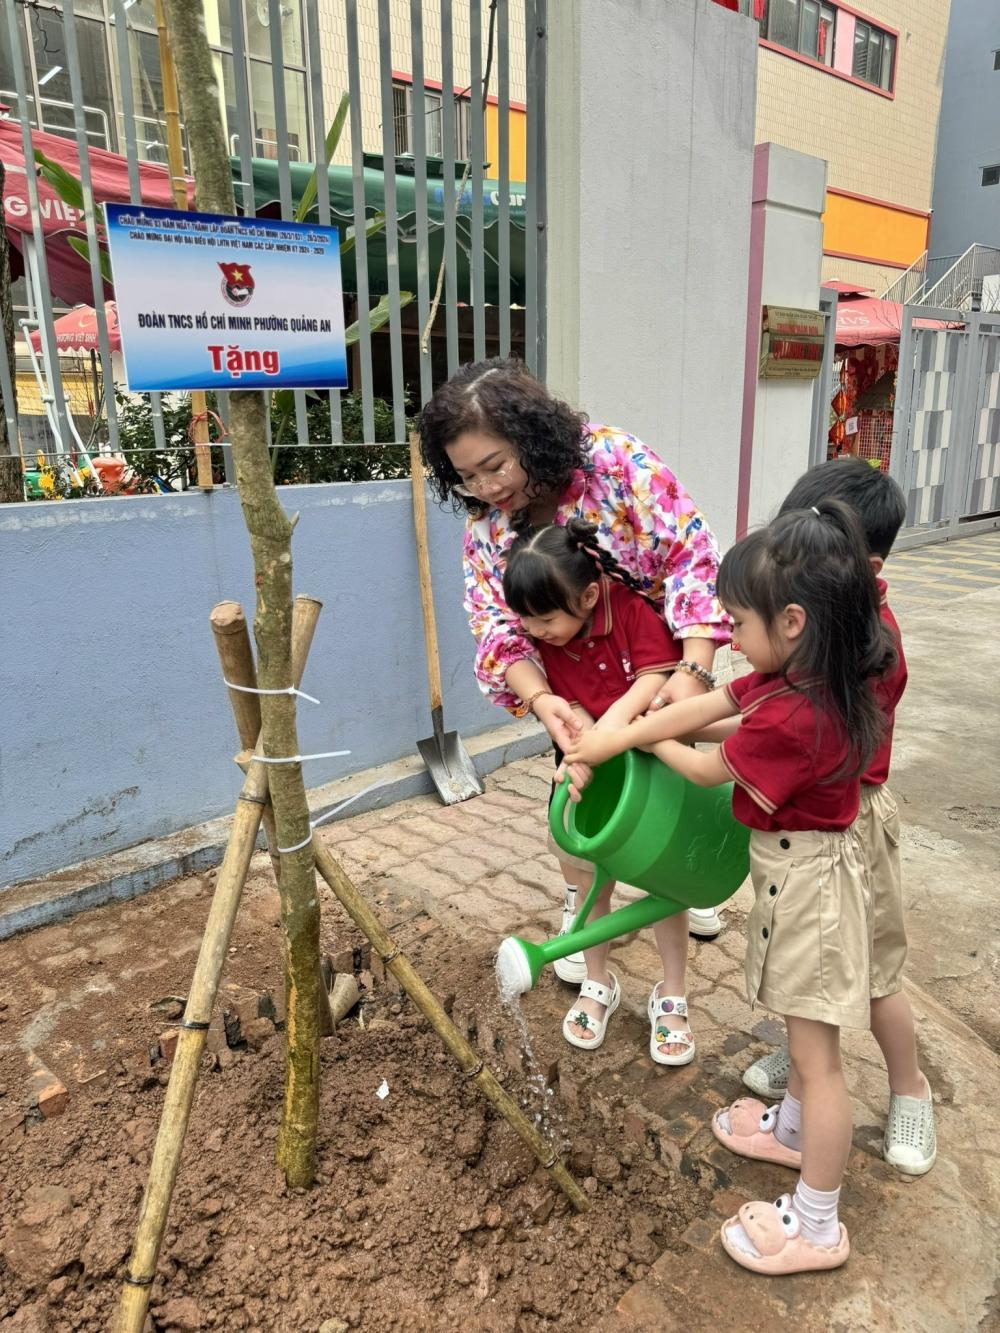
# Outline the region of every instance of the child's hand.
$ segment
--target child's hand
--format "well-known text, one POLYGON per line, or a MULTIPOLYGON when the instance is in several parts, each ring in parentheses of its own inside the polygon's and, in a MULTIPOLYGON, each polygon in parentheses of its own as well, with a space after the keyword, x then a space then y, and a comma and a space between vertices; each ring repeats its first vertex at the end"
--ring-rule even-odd
POLYGON ((592 767, 608 760, 630 748, 628 733, 625 729, 605 729, 596 727, 577 738, 566 753, 566 761, 570 764, 580 764, 592 767))
POLYGON ((555 777, 557 784, 561 783, 568 773, 571 784, 569 790, 570 801, 577 803, 581 800, 583 790, 591 782, 593 775, 592 768, 588 765, 564 761, 557 770, 555 777))

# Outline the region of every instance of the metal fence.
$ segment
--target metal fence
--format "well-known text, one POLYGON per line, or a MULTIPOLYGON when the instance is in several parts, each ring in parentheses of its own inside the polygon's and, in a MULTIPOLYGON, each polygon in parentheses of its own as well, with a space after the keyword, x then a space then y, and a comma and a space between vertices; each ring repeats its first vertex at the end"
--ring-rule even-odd
MULTIPOLYGON (((400 475, 412 414, 464 360, 517 353, 541 376, 545 372, 544 0, 205 0, 207 31, 219 41, 217 58, 238 210, 292 219, 308 164, 319 163, 313 219, 353 235, 352 292, 345 294, 346 322, 353 326, 348 391, 275 397, 271 423, 277 476, 289 459, 306 460, 292 480, 312 480, 318 466, 339 479, 400 475), (333 163, 327 155, 327 134, 343 90, 349 99, 349 116, 333 163), (510 178, 514 131, 524 147, 524 180, 510 178), (367 236, 364 221, 384 211, 384 228, 367 236), (332 65, 347 75, 342 89, 323 77, 332 65), (381 169, 381 198, 373 199, 372 178, 381 169), (486 162, 489 123, 495 162, 486 162)), ((188 485, 187 395, 128 395, 113 344, 113 294, 100 263, 103 184, 116 162, 95 156, 98 149, 116 153, 123 185, 115 200, 149 204, 151 184, 168 187, 167 128, 147 66, 156 30, 152 0, 30 0, 2 0, 0 84, 10 84, 0 136, 7 176, 5 217, 21 305, 14 363, 0 337, 0 381, 10 453, 19 457, 38 494, 107 492, 94 459, 120 460, 150 489, 148 457, 180 460, 171 489, 188 485), (61 355, 56 330, 71 230, 87 242, 75 276, 95 319, 92 346, 80 356, 61 355), (61 216, 35 169, 35 151, 52 141, 69 141, 82 196, 82 216, 61 216), (37 400, 16 415, 14 387, 19 375, 37 400), (99 58, 106 60, 108 97, 87 83, 99 58), (33 471, 32 451, 40 444, 47 466, 33 471)), ((224 435, 229 403, 223 393, 208 405, 218 416, 218 479, 233 477, 224 435)))
POLYGON ((902 323, 889 470, 903 489, 908 504, 901 546, 969 533, 1000 524, 1000 317, 976 312, 963 317, 962 327, 921 328, 919 320, 948 320, 954 310, 922 306, 905 306, 902 323))

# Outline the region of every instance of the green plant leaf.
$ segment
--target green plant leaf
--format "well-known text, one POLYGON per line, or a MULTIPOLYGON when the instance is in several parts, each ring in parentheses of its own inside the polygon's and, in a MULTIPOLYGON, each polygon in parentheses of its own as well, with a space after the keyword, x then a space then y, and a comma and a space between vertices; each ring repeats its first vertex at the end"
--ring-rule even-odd
POLYGON ((85 211, 83 191, 80 181, 62 166, 48 158, 43 151, 35 149, 34 157, 46 182, 50 186, 63 202, 81 213, 85 211))
MULTIPOLYGON (((349 108, 349 94, 343 93, 335 116, 326 137, 326 163, 331 161, 338 145, 349 108)), ((318 163, 304 190, 294 214, 295 221, 300 223, 305 222, 316 200, 318 188, 318 173, 326 169, 322 163, 318 163)))
MULTIPOLYGON (((365 228, 366 241, 385 227, 385 212, 378 212, 366 221, 365 228)), ((347 229, 346 235, 340 246, 341 257, 349 253, 356 247, 356 228, 352 227, 347 229)))
MULTIPOLYGON (((384 295, 376 306, 369 311, 369 321, 371 332, 375 332, 388 322, 390 315, 390 299, 388 295, 384 295)), ((358 342, 360 337, 359 324, 355 321, 345 331, 345 344, 350 346, 358 342)), ((400 294, 400 310, 414 300, 414 294, 403 290, 400 294)))
MULTIPOLYGON (((70 246, 78 255, 89 263, 90 257, 89 245, 86 239, 78 236, 68 236, 67 239, 70 246)), ((100 267, 103 280, 113 286, 113 278, 109 255, 106 251, 98 247, 98 254, 100 267)))

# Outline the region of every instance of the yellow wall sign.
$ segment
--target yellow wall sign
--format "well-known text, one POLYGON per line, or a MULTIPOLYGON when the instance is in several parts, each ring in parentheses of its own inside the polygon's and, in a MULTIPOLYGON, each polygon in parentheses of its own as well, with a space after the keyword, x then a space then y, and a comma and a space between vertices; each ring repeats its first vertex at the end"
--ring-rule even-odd
POLYGON ((819 311, 765 305, 762 309, 762 330, 760 352, 759 375, 763 378, 787 378, 810 379, 819 376, 823 357, 825 316, 819 311))

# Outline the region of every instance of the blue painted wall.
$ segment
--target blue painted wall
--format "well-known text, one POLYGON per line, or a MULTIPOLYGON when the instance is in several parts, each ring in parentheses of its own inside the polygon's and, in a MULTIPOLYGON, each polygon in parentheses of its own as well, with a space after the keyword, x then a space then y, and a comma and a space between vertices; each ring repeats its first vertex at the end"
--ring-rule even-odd
MULTIPOLYGON (((222 490, 165 497, 0 506, 0 564, 3 592, 0 646, 0 886, 35 876, 230 812, 241 777, 231 761, 238 745, 208 621, 212 606, 224 599, 240 600, 252 620, 254 601, 251 554, 236 493, 222 490)), ((409 482, 282 487, 281 503, 301 516, 294 535, 295 589, 325 602, 303 685, 323 706, 299 702, 300 739, 304 752, 351 748, 349 759, 312 762, 305 771, 310 786, 414 752, 414 740, 430 733, 409 482)), ((482 699, 472 675, 473 644, 461 602, 461 519, 430 504, 431 551, 447 723, 467 736, 509 722, 509 715, 482 699)))

